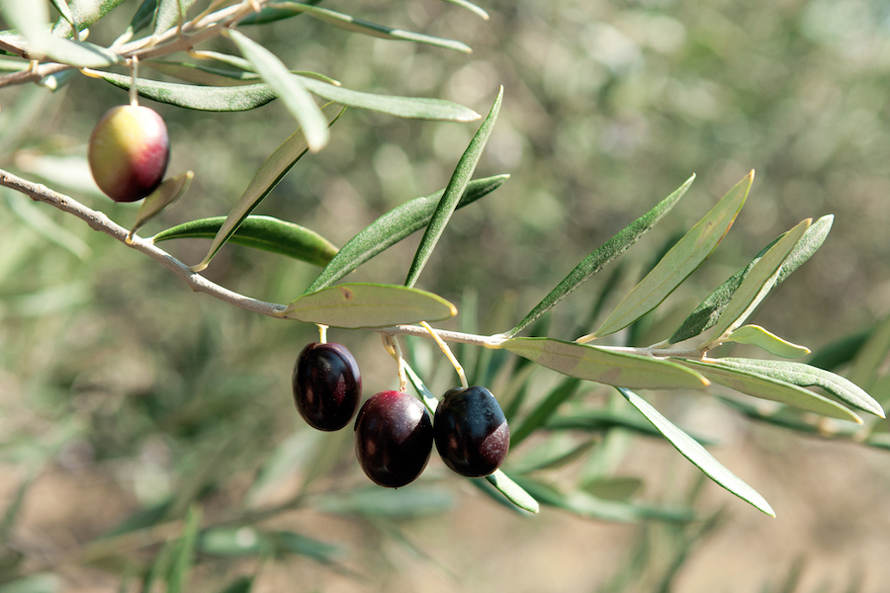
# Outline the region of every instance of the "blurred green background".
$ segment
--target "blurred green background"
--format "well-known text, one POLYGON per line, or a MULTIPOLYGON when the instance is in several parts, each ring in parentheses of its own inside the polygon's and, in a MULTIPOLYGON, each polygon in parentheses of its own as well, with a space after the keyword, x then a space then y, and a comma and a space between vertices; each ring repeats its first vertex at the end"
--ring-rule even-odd
MULTIPOLYGON (((471 295, 478 304, 480 332, 509 328, 581 259, 696 172, 698 180, 668 218, 625 256, 620 285, 627 289, 666 244, 687 229, 752 168, 758 172, 746 207, 713 258, 668 300, 654 321, 679 318, 771 240, 803 218, 836 214, 834 229, 820 252, 766 300, 752 321, 813 349, 868 326, 890 312, 890 199, 890 7, 880 0, 490 1, 487 22, 449 2, 416 0, 329 5, 368 20, 459 40, 473 47, 472 55, 349 34, 303 17, 245 30, 294 68, 322 72, 357 90, 452 99, 485 114, 503 84, 505 105, 476 176, 510 173, 509 182, 480 203, 457 213, 417 285, 461 304, 471 295)), ((309 490, 343 496, 367 483, 351 458, 349 434, 316 435, 294 414, 289 379, 294 359, 316 328, 255 316, 194 293, 153 262, 79 222, 4 189, 0 203, 0 510, 5 509, 0 575, 53 573, 45 583, 64 591, 118 591, 125 570, 87 544, 139 509, 165 504, 170 517, 181 518, 191 502, 200 499, 205 520, 224 521, 286 500, 313 471, 319 473, 309 490), (263 481, 278 454, 286 471, 263 481)), ((415 488, 435 487, 430 512, 409 520, 324 513, 324 496, 260 521, 342 546, 336 566, 318 562, 308 553, 257 563, 256 558, 214 559, 193 570, 190 591, 218 591, 237 574, 257 574, 254 591, 650 591, 683 546, 676 528, 586 521, 548 508, 538 518, 519 517, 483 496, 434 462, 415 488)), ((677 422, 720 440, 716 457, 771 500, 779 519, 768 519, 708 482, 697 505, 703 516, 725 507, 722 523, 688 553, 673 582, 677 592, 777 590, 803 566, 799 591, 883 591, 889 475, 887 454, 802 437, 751 424, 706 398, 681 394, 660 400, 677 422)), ((390 207, 443 188, 477 125, 416 122, 351 110, 334 126, 331 146, 301 160, 258 210, 311 227, 340 245, 390 207)), ((78 75, 59 93, 26 88, 0 89, 0 165, 65 192, 128 226, 136 207, 112 204, 93 189, 83 159, 90 130, 103 111, 126 100, 125 92, 78 75)), ((147 235, 180 221, 226 213, 262 161, 294 130, 290 116, 276 103, 241 114, 195 113, 145 101, 167 119, 173 147, 170 172, 196 171, 190 193, 140 234, 147 235)), ((210 279, 255 298, 285 303, 299 295, 318 269, 230 244, 205 272, 210 279)), ((646 478, 643 501, 684 501, 697 473, 665 443, 626 441, 610 472, 646 478)), ((368 394, 396 385, 395 367, 372 333, 340 330, 329 335, 357 353, 368 394)), ((554 313, 549 335, 570 339, 599 293, 605 274, 571 295, 554 313)), ((419 238, 415 236, 359 269, 354 280, 402 283, 419 238)), ((137 3, 126 3, 91 32, 93 40, 109 42, 131 17, 137 3)), ((187 264, 201 260, 208 243, 187 240, 166 246, 187 264)), ((137 561, 150 563, 166 531, 125 551, 137 561)))

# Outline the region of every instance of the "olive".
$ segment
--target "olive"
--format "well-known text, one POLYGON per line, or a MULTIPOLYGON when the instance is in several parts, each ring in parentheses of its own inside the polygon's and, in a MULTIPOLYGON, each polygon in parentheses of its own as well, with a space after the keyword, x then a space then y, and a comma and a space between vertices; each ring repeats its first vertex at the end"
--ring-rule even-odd
POLYGON ((340 343, 311 343, 305 347, 296 360, 292 377, 293 395, 297 409, 308 424, 320 430, 329 431, 337 430, 347 425, 356 413, 361 397, 361 378, 358 364, 348 349, 340 343))
POLYGON ((157 188, 163 180, 169 158, 169 140, 166 125, 158 113, 147 107, 131 105, 123 105, 112 108, 104 114, 93 129, 88 145, 88 161, 94 179, 101 190, 115 202, 132 202, 144 198, 157 188))
POLYGON ((432 450, 433 432, 429 414, 419 400, 403 392, 389 390, 380 392, 367 400, 360 410, 355 423, 355 451, 360 465, 367 476, 374 482, 382 486, 395 488, 406 485, 418 477, 426 466, 432 450))
POLYGON ((501 466, 505 459, 509 448, 510 434, 506 418, 496 399, 489 390, 483 387, 474 386, 464 389, 458 388, 450 390, 443 396, 437 407, 434 417, 434 438, 437 451, 447 466, 463 476, 478 477, 491 474, 501 466))

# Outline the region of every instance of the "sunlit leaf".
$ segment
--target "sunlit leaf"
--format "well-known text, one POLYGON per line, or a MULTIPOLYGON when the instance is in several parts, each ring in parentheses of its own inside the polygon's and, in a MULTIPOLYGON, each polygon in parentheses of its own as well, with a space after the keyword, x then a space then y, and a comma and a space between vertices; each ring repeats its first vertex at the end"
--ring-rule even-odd
POLYGON ((684 509, 666 509, 633 504, 623 501, 600 499, 587 492, 577 490, 564 493, 553 486, 542 481, 523 476, 517 479, 518 483, 542 504, 565 510, 577 515, 607 521, 632 523, 647 519, 655 519, 667 521, 691 521, 694 516, 691 511, 684 509))
POLYGON ((187 190, 194 176, 193 171, 187 171, 176 176, 165 180, 159 187, 143 200, 137 213, 136 219, 128 234, 128 239, 132 237, 144 224, 182 196, 187 190))
POLYGON ((629 293, 596 331, 581 340, 587 341, 619 331, 656 307, 708 258, 728 231, 745 202, 754 176, 753 170, 726 194, 711 211, 694 226, 661 260, 649 274, 638 284, 629 293))
POLYGON ((721 359, 703 361, 682 360, 681 363, 695 369, 714 383, 728 387, 742 393, 763 399, 775 401, 829 417, 861 423, 861 418, 847 408, 813 391, 760 372, 754 372, 738 365, 724 364, 721 359))
POLYGON ((67 0, 51 0, 52 5, 58 10, 62 18, 66 20, 70 24, 74 25, 76 22, 75 18, 68 5, 67 0))
MULTIPOLYGON (((432 195, 418 198, 401 205, 383 215, 347 242, 305 292, 313 292, 332 285, 370 259, 428 224, 445 190, 432 195)), ((502 175, 471 181, 468 185, 456 207, 461 208, 485 196, 499 187, 510 176, 502 175)))
POLYGON ((467 0, 445 0, 445 1, 453 3, 462 7, 472 12, 478 16, 486 20, 489 20, 489 16, 487 12, 483 9, 475 4, 472 3, 467 0))
POLYGON ((524 329, 557 304, 585 281, 600 271, 609 263, 621 255, 635 243, 667 214, 685 193, 695 178, 694 174, 679 188, 648 212, 637 219, 597 249, 574 268, 568 276, 564 279, 513 328, 505 335, 512 337, 524 329))
POLYGON ((512 503, 519 508, 532 513, 539 513, 539 502, 525 489, 514 480, 500 470, 498 470, 491 474, 483 478, 512 503))
POLYGON ((503 88, 502 86, 489 113, 460 159, 423 235, 406 278, 405 285, 411 288, 416 282, 466 189, 491 133, 499 113, 503 97, 503 88))
POLYGON ((214 87, 227 86, 237 86, 242 87, 247 83, 254 83, 260 80, 259 75, 253 72, 237 69, 212 68, 206 66, 187 63, 160 61, 148 61, 139 63, 141 68, 148 67, 168 76, 177 78, 188 83, 214 87))
POLYGON ((352 32, 385 39, 408 41, 426 44, 469 53, 471 50, 467 45, 457 41, 435 37, 414 32, 380 25, 331 10, 313 6, 307 3, 293 2, 277 2, 265 13, 252 18, 248 17, 243 22, 247 24, 255 24, 288 17, 287 12, 306 14, 336 27, 352 32))
POLYGON ((796 358, 810 353, 809 349, 803 346, 792 343, 779 337, 758 325, 744 325, 731 332, 723 341, 741 343, 756 346, 772 354, 785 358, 796 358))
MULTIPOLYGON (((785 234, 783 233, 760 251, 751 263, 728 279, 701 303, 668 340, 671 345, 698 335, 713 326, 720 317, 736 291, 753 268, 760 260, 785 234)), ((826 215, 814 222, 806 231, 784 263, 775 284, 779 284, 815 253, 824 242, 830 232, 834 219, 833 215, 826 215)))
MULTIPOLYGON (((265 84, 257 84, 232 87, 212 87, 197 85, 163 82, 141 78, 136 83, 138 95, 156 101, 194 110, 217 112, 234 112, 251 110, 264 105, 277 98, 276 93, 265 84)), ((120 88, 129 89, 133 78, 129 76, 92 70, 86 70, 89 75, 99 77, 120 88)))
POLYGON ((457 311, 453 304, 432 293, 403 286, 378 284, 353 283, 338 285, 304 295, 289 304, 282 316, 291 319, 337 327, 352 328, 377 327, 447 319, 455 315, 457 311))
POLYGON ((850 380, 830 372, 803 363, 787 361, 775 361, 737 358, 720 358, 720 364, 727 367, 740 369, 774 378, 784 382, 802 387, 813 386, 820 387, 845 403, 856 408, 876 415, 883 418, 885 414, 880 404, 866 392, 850 380))
POLYGON ((742 324, 750 315, 776 284, 783 263, 790 254, 811 223, 807 218, 789 231, 754 265, 732 297, 721 316, 704 338, 699 348, 703 350, 721 343, 724 337, 742 324))
MULTIPOLYGON (((314 231, 293 223, 267 216, 252 215, 245 218, 230 238, 228 242, 287 256, 319 266, 326 266, 337 252, 337 248, 326 239, 314 231)), ((155 243, 172 239, 193 238, 212 239, 216 236, 226 220, 225 215, 187 222, 161 231, 150 239, 155 243)))
POLYGON ((664 389, 679 388, 703 388, 710 383, 700 374, 673 361, 616 350, 546 338, 513 338, 503 342, 502 347, 513 353, 528 359, 538 364, 570 376, 611 385, 638 388, 664 389))
MULTIPOLYGON (((217 233, 205 258, 198 264, 192 267, 193 271, 198 272, 205 269, 217 252, 231 237, 243 221, 270 192, 293 166, 308 150, 308 143, 300 128, 280 146, 263 163, 235 205, 228 214, 225 222, 217 233)), ((332 125, 344 110, 337 105, 330 104, 324 107, 325 116, 332 125)))
POLYGON ((300 125, 310 150, 316 152, 326 145, 329 139, 328 121, 299 78, 292 75, 287 67, 269 50, 236 30, 229 29, 227 35, 237 46, 242 54, 255 68, 257 72, 281 100, 300 125))
POLYGON ((679 452, 715 482, 761 511, 768 515, 775 517, 775 513, 768 503, 762 496, 721 464, 701 445, 669 421, 647 402, 629 389, 619 388, 619 392, 652 423, 679 452))
POLYGON ((172 27, 177 26, 185 19, 185 15, 189 8, 194 4, 195 0, 158 0, 155 15, 154 35, 160 35, 172 27))

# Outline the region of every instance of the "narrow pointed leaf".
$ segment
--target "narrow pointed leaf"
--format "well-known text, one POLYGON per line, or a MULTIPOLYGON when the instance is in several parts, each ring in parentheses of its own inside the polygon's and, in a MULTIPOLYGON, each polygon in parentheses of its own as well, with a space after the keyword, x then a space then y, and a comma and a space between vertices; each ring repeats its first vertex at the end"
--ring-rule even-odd
POLYGON ((67 0, 51 0, 52 5, 57 9, 63 19, 74 26, 76 22, 75 18, 68 5, 67 0))
POLYGON ((310 78, 298 76, 303 86, 309 91, 324 99, 352 107, 375 111, 398 117, 441 121, 468 122, 478 120, 481 116, 473 110, 454 102, 440 99, 390 96, 362 92, 348 89, 310 78))
POLYGON ((775 361, 733 358, 720 358, 720 363, 727 367, 736 368, 763 375, 802 387, 813 386, 820 387, 848 405, 883 418, 885 414, 880 404, 866 392, 850 380, 830 372, 803 363, 788 361, 775 361))
MULTIPOLYGON (((783 237, 783 233, 760 251, 751 263, 728 279, 701 303, 667 341, 672 344, 688 339, 700 334, 714 325, 720 317, 736 291, 753 268, 767 252, 771 248, 783 237)), ((830 232, 834 219, 833 215, 826 215, 814 222, 807 230, 783 264, 781 272, 776 281, 776 286, 780 283, 805 262, 821 247, 830 232)))
MULTIPOLYGON (((384 39, 408 41, 451 49, 467 53, 472 51, 466 44, 453 40, 440 38, 377 24, 331 10, 297 2, 276 2, 273 10, 280 11, 274 14, 279 18, 287 18, 283 11, 306 14, 329 24, 348 31, 384 39)), ((254 23, 254 20, 246 19, 246 23, 254 23)))
POLYGON ((457 311, 453 304, 432 293, 403 286, 378 284, 353 283, 338 285, 302 296, 289 304, 282 316, 287 318, 335 327, 352 328, 377 327, 447 319, 456 315, 457 311))
POLYGON ((185 18, 185 14, 192 5, 194 4, 195 0, 158 0, 155 15, 155 20, 154 35, 159 35, 171 28, 178 26, 185 18))
POLYGON ((258 82, 260 78, 257 73, 236 69, 211 68, 197 64, 160 61, 147 61, 140 63, 140 67, 148 67, 168 76, 177 78, 187 83, 214 87, 225 86, 242 86, 246 83, 258 82))
POLYGON ((129 232, 128 238, 133 236, 144 224, 182 196, 187 190, 194 176, 193 171, 188 171, 163 181, 159 187, 143 200, 137 213, 136 219, 129 232))
POLYGON ((445 1, 453 3, 462 7, 472 12, 485 20, 489 20, 489 16, 487 12, 483 9, 475 4, 472 3, 467 0, 445 0, 445 1))
POLYGON ((498 117, 503 97, 503 87, 501 87, 493 106, 459 161, 450 181, 431 218, 414 257, 405 282, 405 286, 412 287, 416 282, 468 185, 498 117))
POLYGON ((701 220, 664 256, 650 273, 628 294, 594 334, 583 339, 587 340, 604 336, 619 331, 656 307, 708 258, 728 231, 745 202, 753 179, 753 170, 726 194, 710 212, 701 220))
POLYGON ((520 332, 552 308, 589 278, 599 272, 609 263, 621 255, 635 243, 667 214, 686 192, 695 178, 694 174, 684 184, 647 213, 637 219, 597 249, 574 268, 567 277, 563 280, 512 329, 506 335, 510 338, 520 332))
POLYGON ((637 388, 661 389, 680 388, 703 388, 710 382, 699 373, 669 360, 547 338, 512 338, 503 342, 502 347, 513 353, 528 359, 540 365, 570 376, 605 384, 637 388))
POLYGON ((538 513, 540 509, 538 501, 521 486, 499 469, 492 474, 488 475, 484 479, 507 498, 511 503, 520 508, 532 513, 538 513))
POLYGON ((756 346, 772 354, 785 358, 796 358, 810 353, 809 349, 803 346, 792 343, 779 337, 758 325, 744 325, 733 331, 724 341, 740 343, 756 346))
MULTIPOLYGON (((217 112, 235 112, 251 110, 262 106, 277 98, 276 93, 265 84, 256 84, 233 87, 212 87, 188 84, 164 82, 140 78, 136 84, 138 95, 156 101, 194 110, 217 112)), ((92 70, 86 72, 92 76, 97 76, 120 88, 129 89, 132 81, 130 76, 92 70)))
POLYGON ((310 150, 316 152, 326 145, 329 139, 328 123, 324 115, 299 78, 292 75, 287 67, 272 53, 264 47, 236 30, 228 30, 228 36, 238 47, 243 56, 254 66, 257 72, 282 101, 300 125, 306 138, 310 150))
MULTIPOLYGON (((414 199, 393 209, 380 217, 346 243, 317 278, 313 282, 306 292, 313 292, 332 285, 370 259, 428 224, 445 190, 435 194, 414 199)), ((457 205, 457 209, 468 205, 492 192, 508 179, 508 174, 471 181, 468 185, 457 205)))
MULTIPOLYGON (((326 266, 337 252, 337 248, 325 238, 313 231, 299 225, 272 217, 251 215, 245 218, 230 238, 229 242, 286 256, 320 266, 326 266)), ((191 221, 167 229, 156 234, 152 239, 154 243, 172 239, 193 238, 214 239, 227 218, 220 216, 191 221)))
POLYGON ((619 392, 656 427, 677 450, 713 481, 766 514, 775 517, 775 513, 767 501, 758 493, 719 462, 701 445, 672 423, 646 401, 632 391, 619 387, 619 392))
POLYGON ((754 372, 738 365, 724 364, 719 358, 708 362, 688 360, 680 361, 685 365, 698 371, 714 383, 728 387, 742 393, 763 399, 774 401, 826 416, 862 424, 861 418, 849 409, 818 393, 760 372, 754 372))
POLYGON ((125 33, 126 38, 129 39, 135 34, 148 27, 153 22, 157 7, 158 0, 143 0, 139 7, 132 17, 125 33))
MULTIPOLYGON (((197 272, 205 269, 216 253, 234 233, 243 221, 272 190, 292 167, 308 150, 308 142, 301 130, 297 130, 266 159, 226 218, 225 222, 217 233, 205 258, 191 270, 197 272)), ((344 110, 338 106, 330 104, 324 108, 325 115, 332 125, 344 110)))
POLYGON ((703 340, 700 348, 704 350, 720 343, 730 333, 745 321, 776 284, 783 264, 812 222, 807 218, 785 234, 753 267, 735 293, 720 318, 703 340))

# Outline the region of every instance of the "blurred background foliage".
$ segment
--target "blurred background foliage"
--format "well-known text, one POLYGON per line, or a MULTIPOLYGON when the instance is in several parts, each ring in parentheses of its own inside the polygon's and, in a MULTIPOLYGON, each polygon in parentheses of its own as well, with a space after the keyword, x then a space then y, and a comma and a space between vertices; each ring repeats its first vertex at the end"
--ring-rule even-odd
MULTIPOLYGON (((312 435, 293 410, 289 380, 294 357, 316 334, 314 327, 262 318, 191 293, 167 271, 76 221, 5 190, 0 201, 0 434, 1 580, 32 573, 33 591, 127 591, 127 575, 158 564, 163 542, 188 543, 189 508, 199 500, 204 520, 292 533, 243 558, 232 558, 232 542, 266 542, 256 531, 232 529, 195 544, 208 561, 188 575, 191 591, 243 590, 255 576, 254 591, 506 591, 881 591, 890 519, 884 497, 890 477, 885 453, 801 437, 752 423, 700 396, 659 400, 678 422, 720 442, 716 456, 771 500, 779 519, 769 520, 710 484, 700 488, 695 471, 664 444, 618 437, 595 463, 612 476, 645 477, 642 499, 671 505, 694 501, 702 520, 689 524, 626 525, 584 520, 551 509, 527 519, 498 506, 432 461, 425 477, 398 496, 410 519, 361 511, 366 482, 351 458, 349 435, 312 435), (124 563, 95 540, 127 518, 148 524, 146 509, 165 517, 161 531, 140 531, 143 540, 116 542, 130 560, 124 563)), ((422 0, 394 4, 375 0, 331 7, 368 20, 459 40, 474 48, 471 55, 354 35, 302 18, 247 29, 293 68, 322 72, 357 90, 452 99, 484 113, 504 84, 505 105, 476 176, 510 173, 509 183, 480 203, 457 213, 418 285, 459 303, 475 302, 482 333, 506 330, 591 250, 676 188, 694 171, 699 176, 685 200, 629 254, 617 282, 628 288, 656 255, 752 167, 758 174, 746 207, 713 258, 671 297, 652 324, 673 323, 778 234, 805 217, 836 214, 834 230, 820 252, 763 304, 754 321, 797 343, 816 348, 869 326, 890 312, 890 199, 890 7, 880 0, 490 1, 487 22, 450 3, 422 0)), ((339 246, 395 204, 442 189, 476 126, 418 122, 351 110, 335 124, 331 146, 302 159, 258 210, 316 229, 339 246)), ((79 198, 127 226, 136 209, 111 203, 94 189, 82 161, 91 126, 106 109, 127 99, 124 92, 80 75, 58 94, 26 87, 0 91, 0 162, 79 198), (25 150, 9 153, 14 138, 25 138, 25 150)), ((226 213, 264 158, 292 132, 290 118, 278 103, 239 114, 196 113, 147 102, 168 121, 173 149, 170 172, 196 171, 189 194, 144 230, 148 234, 177 222, 226 213)), ((205 273, 212 279, 249 296, 285 303, 299 295, 318 270, 273 255, 228 245, 205 273)), ((374 334, 339 330, 330 335, 357 353, 368 394, 396 385, 395 369, 374 334)), ((604 276, 571 295, 553 314, 550 336, 571 338, 598 295, 604 276)), ((354 279, 401 283, 417 236, 363 266, 354 279)), ((93 29, 91 39, 110 42, 131 17, 135 4, 126 3, 93 29)), ((168 248, 187 264, 199 261, 208 244, 186 240, 168 248)), ((532 390, 553 385, 553 375, 542 373, 532 390)), ((449 386, 441 372, 436 388, 449 386)))

